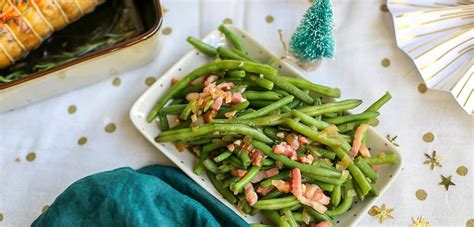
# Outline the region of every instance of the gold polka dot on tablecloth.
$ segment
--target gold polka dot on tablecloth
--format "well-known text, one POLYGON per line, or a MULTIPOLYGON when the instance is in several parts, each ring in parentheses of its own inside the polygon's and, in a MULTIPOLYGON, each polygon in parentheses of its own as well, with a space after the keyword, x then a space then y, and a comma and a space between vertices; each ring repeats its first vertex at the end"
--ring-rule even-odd
POLYGON ((434 136, 433 133, 429 132, 427 133, 425 133, 422 138, 423 140, 424 141, 428 143, 432 142, 434 140, 434 136))
POLYGON ((269 15, 265 17, 265 21, 268 23, 272 23, 274 21, 274 17, 271 15, 269 15))
POLYGON ((384 58, 381 62, 381 65, 384 67, 388 67, 390 64, 390 60, 388 58, 384 58))
POLYGON ((146 85, 151 86, 152 85, 156 82, 156 78, 152 77, 148 77, 147 79, 146 77, 145 83, 146 85))
POLYGON ((27 161, 30 161, 31 162, 35 160, 36 158, 36 153, 35 152, 32 152, 28 153, 26 157, 27 161))
POLYGON ((225 18, 223 21, 224 24, 232 24, 233 23, 232 19, 228 18, 225 18))
POLYGON ((428 195, 426 191, 422 189, 420 189, 416 191, 416 198, 421 201, 424 201, 427 197, 428 195))
POLYGON ((4 217, 3 213, 0 213, 0 222, 3 221, 4 217))
POLYGON ((425 94, 427 90, 427 86, 425 84, 421 83, 420 85, 419 83, 418 90, 419 92, 423 94, 424 92, 425 94))
POLYGON ((110 124, 106 125, 105 130, 107 133, 113 133, 116 129, 116 125, 113 123, 108 123, 110 124))
POLYGON ((80 145, 83 145, 87 143, 87 138, 85 137, 80 137, 77 143, 80 145))
POLYGON ((114 78, 112 82, 113 86, 117 87, 121 85, 121 81, 120 78, 114 78))
POLYGON ((171 27, 167 27, 163 29, 162 34, 166 35, 170 35, 172 32, 172 28, 171 27))
POLYGON ((466 223, 466 227, 474 227, 474 218, 467 220, 466 223))
POLYGON ((68 108, 68 112, 69 114, 73 114, 77 111, 77 107, 74 105, 70 105, 68 108))
POLYGON ((468 172, 468 168, 465 166, 459 166, 456 171, 456 173, 460 176, 466 176, 468 172))
POLYGON ((19 157, 18 156, 15 160, 15 162, 19 163, 21 161, 19 157))
POLYGON ((380 10, 383 12, 388 12, 388 8, 386 4, 382 4, 380 7, 380 10))
POLYGON ((49 207, 49 205, 45 205, 45 207, 44 205, 41 211, 43 213, 47 211, 49 207))

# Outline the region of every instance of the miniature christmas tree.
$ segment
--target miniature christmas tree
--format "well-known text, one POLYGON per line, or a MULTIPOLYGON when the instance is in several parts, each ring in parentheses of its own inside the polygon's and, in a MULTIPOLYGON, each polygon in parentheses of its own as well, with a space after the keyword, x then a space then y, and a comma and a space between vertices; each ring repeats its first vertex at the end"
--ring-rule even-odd
POLYGON ((300 63, 309 63, 321 60, 323 57, 328 58, 332 58, 334 54, 334 50, 335 42, 333 38, 333 15, 332 6, 330 0, 315 0, 302 19, 301 23, 292 37, 290 43, 290 52, 299 59, 300 63))

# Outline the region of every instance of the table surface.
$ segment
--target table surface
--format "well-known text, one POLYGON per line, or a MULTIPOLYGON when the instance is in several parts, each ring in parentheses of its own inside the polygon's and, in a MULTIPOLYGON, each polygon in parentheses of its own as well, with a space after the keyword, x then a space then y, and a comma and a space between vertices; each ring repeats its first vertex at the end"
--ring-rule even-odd
MULTIPOLYGON (((307 0, 226 1, 222 0, 163 0, 163 4, 166 10, 158 56, 154 61, 140 68, 116 76, 88 87, 73 91, 63 95, 0 115, 0 226, 27 226, 71 183, 85 176, 98 172, 125 166, 136 168, 155 163, 171 163, 141 136, 131 123, 128 114, 133 103, 148 87, 147 83, 158 77, 191 48, 184 41, 189 34, 201 38, 225 20, 245 29, 276 54, 285 55, 276 30, 282 29, 284 40, 289 40, 309 4, 307 0), (115 131, 111 132, 111 124, 115 125, 115 131)), ((386 219, 382 225, 405 226, 412 224, 414 219, 422 217, 433 226, 474 226, 474 163, 472 153, 474 149, 474 118, 466 114, 455 102, 449 93, 429 90, 424 92, 421 78, 408 57, 396 47, 390 13, 382 9, 385 1, 377 0, 352 1, 334 0, 336 48, 336 58, 322 63, 318 70, 305 73, 315 82, 338 87, 342 90, 342 98, 359 98, 367 101, 361 109, 388 91, 392 93, 394 99, 381 110, 380 123, 376 128, 379 133, 389 136, 399 147, 405 161, 402 172, 392 185, 377 201, 376 207, 394 208, 391 214, 395 219, 386 219), (425 164, 426 154, 431 155, 433 151, 442 158, 440 167, 431 168, 425 164), (453 183, 447 191, 441 184, 441 176, 450 177, 453 183), (388 58, 389 65, 385 67, 381 62, 388 58)), ((359 226, 379 226, 379 219, 372 213, 364 215, 359 226)))

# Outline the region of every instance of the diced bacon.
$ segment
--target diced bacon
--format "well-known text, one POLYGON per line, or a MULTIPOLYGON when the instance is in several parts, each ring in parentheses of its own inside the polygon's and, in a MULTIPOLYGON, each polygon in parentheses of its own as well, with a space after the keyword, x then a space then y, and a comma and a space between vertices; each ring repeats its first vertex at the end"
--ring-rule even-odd
POLYGON ((368 128, 369 126, 369 124, 361 124, 356 130, 354 137, 353 143, 351 149, 349 153, 351 157, 355 157, 359 151, 361 147, 364 134, 368 128))
POLYGON ((304 196, 307 198, 311 198, 315 195, 314 194, 318 188, 318 187, 314 186, 316 185, 310 184, 306 184, 305 186, 304 184, 303 190, 304 188, 303 192, 304 190, 304 196))
POLYGON ((212 110, 217 111, 219 110, 222 105, 223 101, 223 98, 221 97, 217 97, 214 101, 214 102, 211 107, 212 110))
POLYGON ((211 122, 212 122, 213 118, 217 115, 216 111, 209 111, 207 112, 202 115, 204 122, 208 123, 211 122))
POLYGON ((283 132, 279 132, 275 135, 279 138, 284 139, 285 135, 285 133, 283 132))
POLYGON ((247 173, 247 171, 239 169, 234 169, 236 170, 232 170, 231 173, 233 176, 238 176, 239 178, 243 178, 247 173))
POLYGON ((219 78, 215 75, 212 75, 208 76, 204 82, 204 85, 207 86, 217 80, 219 78))
POLYGON ((178 78, 174 77, 173 77, 171 81, 172 85, 176 84, 179 80, 178 78))
POLYGON ((226 104, 228 104, 232 102, 232 93, 230 91, 226 91, 224 94, 224 99, 226 104))
POLYGON ((200 97, 199 94, 200 93, 190 93, 186 95, 186 100, 189 101, 197 99, 200 97))
POLYGON ((290 192, 291 188, 291 186, 289 182, 281 180, 272 180, 272 185, 276 187, 278 191, 284 192, 286 193, 290 192))
POLYGON ((244 188, 244 192, 246 200, 249 204, 251 206, 252 206, 257 202, 258 198, 258 196, 255 191, 254 188, 251 183, 248 183, 244 188))
POLYGON ((330 222, 326 220, 326 221, 319 222, 318 224, 314 225, 314 227, 331 227, 331 223, 330 222))
POLYGON ((264 179, 275 176, 276 175, 280 172, 279 171, 277 168, 272 168, 265 171, 262 171, 256 174, 256 175, 252 180, 252 181, 250 182, 255 183, 262 181, 264 179))
POLYGON ((287 144, 283 142, 283 143, 278 144, 274 146, 273 151, 276 154, 283 154, 285 152, 286 148, 285 144, 287 144))
POLYGON ((239 93, 233 93, 232 95, 231 104, 236 105, 234 104, 238 104, 244 101, 244 100, 243 96, 239 93))
POLYGON ((251 156, 252 164, 256 166, 262 166, 262 163, 264 156, 262 152, 257 150, 255 150, 249 155, 251 156))
POLYGON ((374 171, 380 171, 378 170, 382 167, 379 165, 373 165, 372 168, 374 171))
POLYGON ((303 136, 299 136, 298 139, 299 144, 304 145, 309 144, 309 140, 305 137, 303 136))
POLYGON ((299 147, 298 136, 296 134, 292 133, 291 133, 286 136, 286 142, 290 145, 293 150, 297 150, 299 147))
POLYGON ((370 152, 365 144, 362 144, 359 151, 362 157, 367 158, 371 156, 370 152))
POLYGON ((222 83, 216 86, 216 88, 221 90, 226 91, 230 90, 234 85, 234 83, 230 82, 224 82, 226 83, 222 83))
POLYGON ((273 151, 274 153, 279 154, 285 154, 285 155, 293 160, 296 160, 297 158, 295 149, 291 146, 289 145, 285 142, 281 142, 281 143, 274 146, 273 151))
POLYGON ((298 198, 298 197, 302 197, 303 190, 302 189, 302 183, 301 172, 298 168, 294 168, 291 172, 291 191, 293 195, 298 198))
POLYGON ((308 155, 300 157, 299 156, 299 160, 301 163, 312 164, 314 160, 314 157, 310 154, 308 154, 308 155))
POLYGON ((228 151, 233 152, 235 148, 234 144, 229 144, 226 146, 227 150, 230 150, 228 151))
POLYGON ((273 185, 269 185, 271 186, 265 187, 259 186, 257 189, 257 193, 262 194, 260 195, 264 196, 274 189, 275 187, 273 185))

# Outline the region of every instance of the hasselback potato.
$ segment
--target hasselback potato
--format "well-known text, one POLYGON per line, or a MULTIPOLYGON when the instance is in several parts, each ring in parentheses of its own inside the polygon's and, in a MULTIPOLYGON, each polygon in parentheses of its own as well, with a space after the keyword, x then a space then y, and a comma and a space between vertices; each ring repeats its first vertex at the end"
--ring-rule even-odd
POLYGON ((44 40, 55 31, 64 27, 92 10, 105 0, 0 0, 0 68, 4 68, 10 65, 14 62, 33 49, 39 46, 43 40, 44 40))

